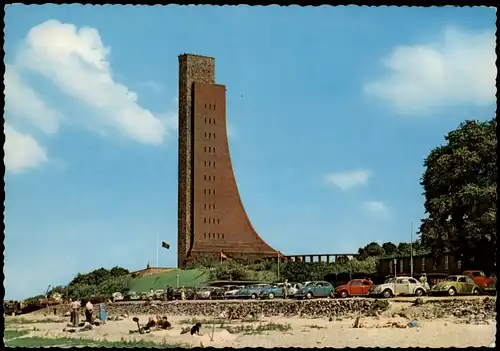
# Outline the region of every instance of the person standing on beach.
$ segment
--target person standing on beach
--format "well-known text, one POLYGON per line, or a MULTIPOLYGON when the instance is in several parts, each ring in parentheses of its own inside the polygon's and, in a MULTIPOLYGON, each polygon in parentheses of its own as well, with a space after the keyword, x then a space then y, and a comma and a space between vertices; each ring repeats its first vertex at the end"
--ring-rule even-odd
POLYGON ((100 306, 99 316, 99 320, 104 324, 106 323, 107 316, 105 308, 105 304, 103 303, 101 303, 100 306))
POLYGON ((92 323, 93 314, 93 310, 94 308, 90 301, 90 300, 86 303, 85 310, 86 322, 91 323, 92 323))
POLYGON ((78 308, 79 310, 79 302, 77 301, 72 301, 70 298, 70 305, 69 303, 70 311, 70 322, 74 327, 78 326, 79 322, 79 313, 78 308))

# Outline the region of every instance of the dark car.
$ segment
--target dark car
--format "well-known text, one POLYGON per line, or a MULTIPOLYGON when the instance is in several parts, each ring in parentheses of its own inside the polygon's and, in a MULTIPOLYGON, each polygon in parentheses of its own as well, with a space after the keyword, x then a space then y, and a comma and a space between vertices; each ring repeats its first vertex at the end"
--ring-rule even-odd
MULTIPOLYGON (((186 300, 191 300, 195 299, 196 295, 196 289, 193 287, 184 287, 185 295, 186 296, 186 300)), ((175 288, 173 291, 173 298, 177 300, 180 300, 181 298, 181 288, 175 288)))

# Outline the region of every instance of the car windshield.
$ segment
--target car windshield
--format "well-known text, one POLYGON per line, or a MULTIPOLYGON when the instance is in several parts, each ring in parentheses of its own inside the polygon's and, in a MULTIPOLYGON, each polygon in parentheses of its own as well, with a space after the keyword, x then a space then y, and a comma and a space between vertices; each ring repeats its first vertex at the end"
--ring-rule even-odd
POLYGON ((450 276, 446 278, 445 277, 445 281, 457 281, 457 276, 450 276))
POLYGON ((394 283, 396 282, 396 278, 390 278, 386 279, 384 283, 386 284, 389 283, 394 283))

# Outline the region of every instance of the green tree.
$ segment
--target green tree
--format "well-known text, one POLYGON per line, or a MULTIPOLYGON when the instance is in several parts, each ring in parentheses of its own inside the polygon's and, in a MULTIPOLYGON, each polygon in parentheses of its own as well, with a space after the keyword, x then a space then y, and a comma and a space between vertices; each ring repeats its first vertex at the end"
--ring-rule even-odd
POLYGON ((421 182, 424 189, 426 217, 423 219, 419 230, 423 244, 431 248, 435 257, 446 251, 451 251, 467 266, 473 265, 475 268, 490 271, 494 270, 493 264, 496 260, 496 243, 497 159, 497 139, 496 134, 497 120, 495 118, 487 122, 466 121, 445 137, 447 143, 432 150, 424 162, 425 170, 421 182))
POLYGON ((305 281, 311 280, 311 269, 308 263, 296 261, 287 261, 283 266, 282 274, 281 275, 281 279, 287 279, 290 281, 306 282, 305 281))
POLYGON ((358 259, 362 260, 367 258, 368 257, 379 257, 384 255, 384 249, 379 244, 375 242, 370 243, 364 247, 359 249, 358 252, 358 259))
POLYGON ((398 244, 397 249, 397 255, 400 256, 410 256, 411 252, 410 248, 410 244, 405 242, 402 242, 398 244))
POLYGON ((397 254, 397 247, 394 243, 390 242, 387 242, 383 244, 382 247, 384 251, 385 255, 391 256, 397 254))

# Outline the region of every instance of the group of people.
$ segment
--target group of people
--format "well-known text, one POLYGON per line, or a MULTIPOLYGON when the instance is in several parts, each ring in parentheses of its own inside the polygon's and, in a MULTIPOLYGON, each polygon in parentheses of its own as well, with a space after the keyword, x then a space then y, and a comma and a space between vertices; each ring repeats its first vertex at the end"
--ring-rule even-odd
MULTIPOLYGON (((81 305, 81 301, 75 300, 70 299, 69 305, 70 311, 70 323, 75 327, 79 325, 80 311, 81 305)), ((90 300, 86 302, 84 311, 85 315, 85 321, 92 324, 94 320, 94 307, 90 300)), ((98 317, 101 323, 106 323, 107 315, 104 302, 99 305, 99 315, 98 317)))

